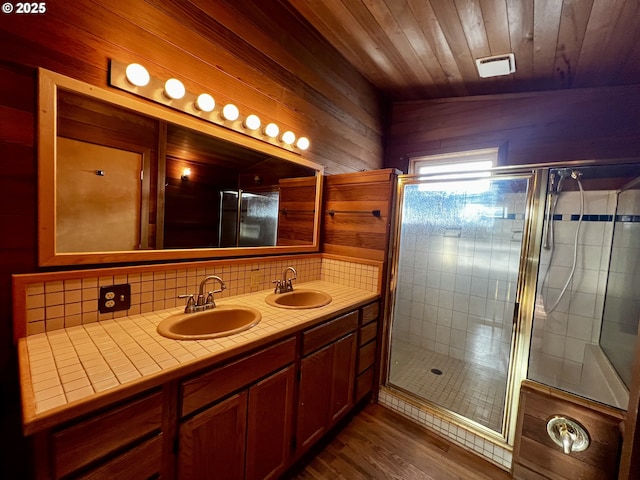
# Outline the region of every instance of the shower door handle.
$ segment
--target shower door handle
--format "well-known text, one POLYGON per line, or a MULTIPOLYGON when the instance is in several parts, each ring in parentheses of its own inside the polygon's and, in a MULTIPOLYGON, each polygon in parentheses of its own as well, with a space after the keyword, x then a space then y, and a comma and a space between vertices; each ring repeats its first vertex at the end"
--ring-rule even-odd
POLYGON ((515 301, 514 306, 514 311, 512 321, 513 326, 516 326, 518 321, 520 304, 519 301, 515 301))

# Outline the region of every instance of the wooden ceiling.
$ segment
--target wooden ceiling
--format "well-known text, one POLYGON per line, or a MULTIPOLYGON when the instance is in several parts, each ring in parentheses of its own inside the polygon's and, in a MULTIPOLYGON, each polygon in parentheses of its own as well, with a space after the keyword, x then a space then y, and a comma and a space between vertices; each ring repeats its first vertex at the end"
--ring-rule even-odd
POLYGON ((290 4, 309 22, 368 79, 392 100, 409 100, 516 92, 636 84, 640 83, 640 1, 636 0, 289 0, 290 4), (474 59, 511 52, 515 53, 516 73, 508 76, 480 79, 474 59))

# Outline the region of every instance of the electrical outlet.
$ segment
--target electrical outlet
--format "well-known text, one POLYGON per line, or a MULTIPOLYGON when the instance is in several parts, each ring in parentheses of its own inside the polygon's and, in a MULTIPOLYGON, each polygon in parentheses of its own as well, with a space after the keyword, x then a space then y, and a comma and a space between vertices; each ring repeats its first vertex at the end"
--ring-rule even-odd
POLYGON ((252 271, 251 274, 251 288, 255 288, 259 287, 262 279, 262 275, 261 275, 260 271, 252 271))
POLYGON ((103 287, 100 287, 100 292, 98 302, 98 308, 100 313, 107 313, 129 309, 131 305, 131 288, 130 284, 121 284, 119 285, 115 285, 103 287))

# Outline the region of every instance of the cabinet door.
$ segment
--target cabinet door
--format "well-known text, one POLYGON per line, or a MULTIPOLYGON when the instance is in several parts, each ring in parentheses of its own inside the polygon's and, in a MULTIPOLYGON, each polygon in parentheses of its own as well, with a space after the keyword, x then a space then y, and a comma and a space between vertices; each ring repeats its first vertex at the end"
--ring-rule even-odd
POLYGON ((293 365, 272 375, 266 379, 249 388, 247 438, 246 471, 246 478, 250 480, 276 478, 283 473, 289 462, 291 451, 293 408, 293 397, 295 370, 293 365))
POLYGON ((235 480, 244 478, 244 466, 247 408, 247 390, 243 392, 212 406, 203 412, 186 421, 180 426, 178 468, 178 478, 182 480, 208 480, 214 478, 218 480, 228 479, 235 480))
POLYGON ((330 422, 332 423, 341 417, 352 405, 355 370, 356 346, 356 334, 353 333, 335 342, 332 346, 333 351, 332 356, 331 392, 330 415, 330 422))
POLYGON ((331 378, 333 366, 333 345, 331 344, 306 357, 301 360, 298 409, 296 434, 297 444, 297 454, 305 450, 323 434, 328 422, 331 398, 331 378))

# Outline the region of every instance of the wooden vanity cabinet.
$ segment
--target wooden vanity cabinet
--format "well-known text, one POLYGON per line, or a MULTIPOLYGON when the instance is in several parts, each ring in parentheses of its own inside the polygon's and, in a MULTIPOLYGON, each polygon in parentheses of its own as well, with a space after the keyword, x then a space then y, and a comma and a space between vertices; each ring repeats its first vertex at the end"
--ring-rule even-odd
POLYGON ((358 325, 359 311, 354 311, 306 331, 302 333, 302 356, 300 364, 299 389, 296 437, 296 454, 300 455, 314 443, 340 418, 353 406, 353 395, 356 353, 356 329, 358 325))
POLYGON ((377 301, 363 307, 361 312, 358 333, 358 352, 356 372, 355 401, 357 403, 369 393, 373 390, 375 375, 375 362, 377 350, 377 345, 379 317, 379 311, 380 303, 377 301))
POLYGON ((244 467, 246 428, 247 392, 243 391, 210 407, 181 424, 179 431, 178 479, 203 480, 213 477, 223 479, 244 479, 244 467))
POLYGON ((182 414, 184 418, 179 425, 178 454, 178 478, 182 480, 211 479, 258 479, 275 478, 283 472, 290 462, 292 438, 291 424, 295 374, 295 337, 284 341, 227 365, 199 375, 182 383, 182 414))
POLYGON ((94 479, 129 478, 149 478, 160 474, 162 463, 162 392, 157 391, 85 418, 67 424, 41 435, 40 440, 44 451, 37 449, 37 454, 40 467, 36 475, 40 478, 71 478, 94 479))
POLYGON ((297 333, 276 343, 243 356, 170 381, 165 384, 97 412, 36 435, 37 479, 123 479, 176 478, 182 480, 215 479, 278 479, 305 452, 354 407, 372 389, 378 319, 378 301, 297 333))

